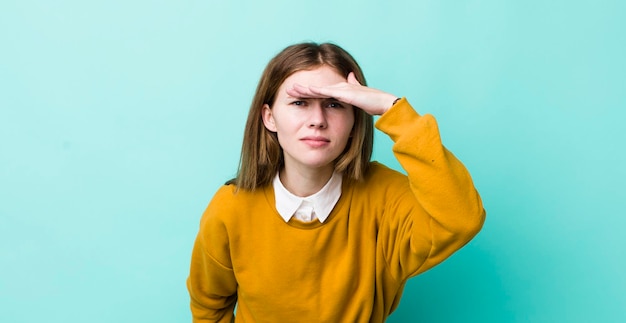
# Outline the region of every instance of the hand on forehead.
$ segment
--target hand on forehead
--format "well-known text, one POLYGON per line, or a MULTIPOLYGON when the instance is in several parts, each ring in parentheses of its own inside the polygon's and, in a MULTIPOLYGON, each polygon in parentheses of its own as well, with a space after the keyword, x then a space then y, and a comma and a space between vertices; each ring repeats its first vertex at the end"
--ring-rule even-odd
POLYGON ((337 73, 336 82, 321 86, 300 84, 295 82, 287 87, 286 91, 288 95, 298 98, 306 98, 317 99, 332 98, 359 108, 371 115, 380 115, 387 111, 397 100, 396 96, 379 90, 361 85, 356 78, 354 73, 350 72, 346 80, 337 73))

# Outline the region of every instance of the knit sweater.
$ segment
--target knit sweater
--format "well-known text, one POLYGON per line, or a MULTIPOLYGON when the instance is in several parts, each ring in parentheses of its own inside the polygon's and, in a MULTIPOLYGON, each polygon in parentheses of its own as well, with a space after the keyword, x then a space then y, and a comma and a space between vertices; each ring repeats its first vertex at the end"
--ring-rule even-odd
POLYGON ((482 227, 485 214, 480 198, 466 169, 457 158, 442 145, 436 121, 431 115, 421 116, 402 98, 376 122, 375 127, 389 135, 394 142, 392 150, 408 176, 373 161, 363 181, 354 181, 344 177, 342 195, 326 221, 306 223, 293 219, 286 224, 276 210, 272 185, 254 191, 238 190, 232 185, 223 186, 216 193, 203 215, 193 251, 189 278, 187 284, 191 299, 193 322, 333 322, 383 322, 397 306, 407 279, 431 268, 465 245, 482 227))

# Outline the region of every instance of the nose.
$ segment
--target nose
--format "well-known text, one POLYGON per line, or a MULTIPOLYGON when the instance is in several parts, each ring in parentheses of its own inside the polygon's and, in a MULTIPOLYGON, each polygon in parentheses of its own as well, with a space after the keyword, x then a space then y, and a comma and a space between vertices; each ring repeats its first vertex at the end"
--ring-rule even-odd
POLYGON ((308 123, 309 121, 309 127, 314 128, 318 128, 323 129, 328 126, 327 122, 326 113, 325 109, 322 106, 321 102, 315 100, 315 103, 311 105, 310 109, 309 118, 308 123))

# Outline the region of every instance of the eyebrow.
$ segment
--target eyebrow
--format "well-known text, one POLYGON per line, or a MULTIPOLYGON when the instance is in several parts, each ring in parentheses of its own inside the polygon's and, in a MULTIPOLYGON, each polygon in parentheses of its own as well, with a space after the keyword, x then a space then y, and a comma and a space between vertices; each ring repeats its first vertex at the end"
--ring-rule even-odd
POLYGON ((319 97, 315 98, 295 97, 290 95, 286 95, 285 99, 287 100, 291 100, 295 99, 300 100, 314 100, 331 101, 335 101, 345 103, 345 102, 333 97, 325 98, 319 97))

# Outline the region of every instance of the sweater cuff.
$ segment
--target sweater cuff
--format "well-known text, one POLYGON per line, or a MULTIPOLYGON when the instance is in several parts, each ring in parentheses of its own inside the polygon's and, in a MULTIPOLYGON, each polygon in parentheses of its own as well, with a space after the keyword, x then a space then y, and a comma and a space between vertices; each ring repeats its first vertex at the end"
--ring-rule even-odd
POLYGON ((389 135, 394 142, 396 138, 406 131, 407 127, 411 128, 420 117, 420 116, 409 103, 404 96, 402 99, 398 101, 375 122, 375 127, 381 131, 389 135))

